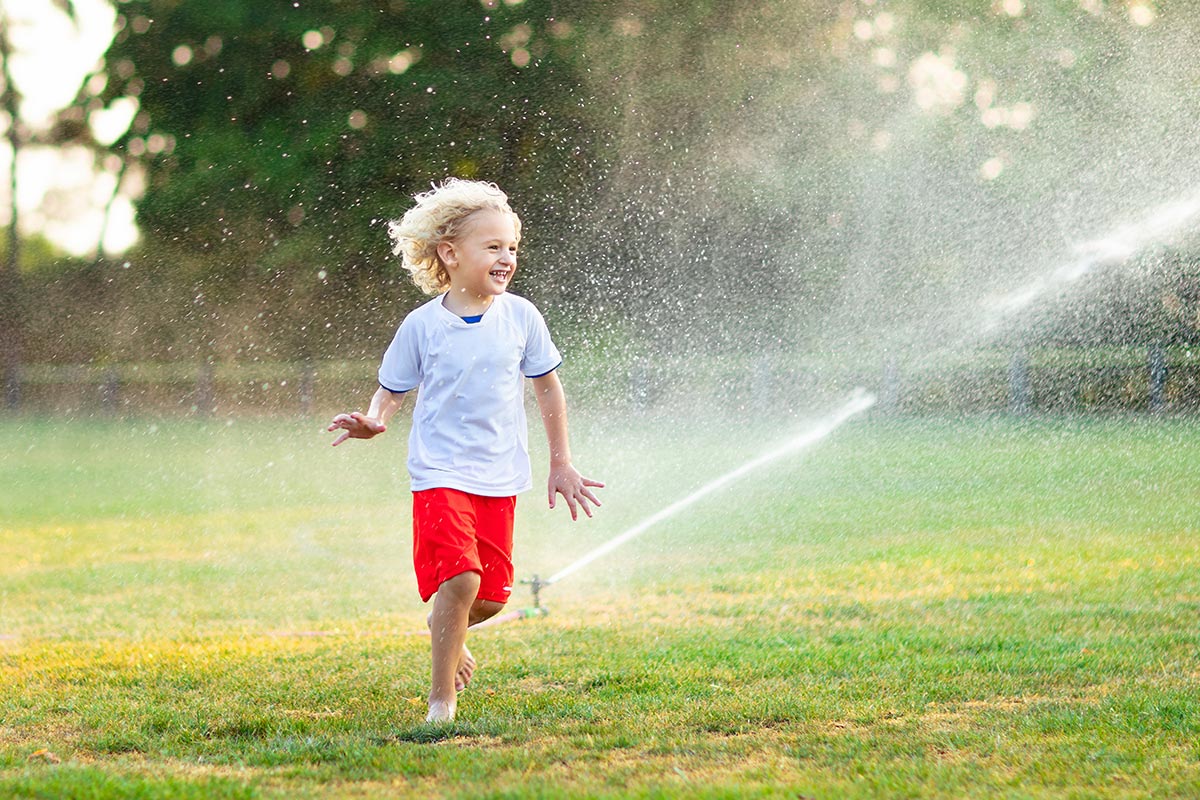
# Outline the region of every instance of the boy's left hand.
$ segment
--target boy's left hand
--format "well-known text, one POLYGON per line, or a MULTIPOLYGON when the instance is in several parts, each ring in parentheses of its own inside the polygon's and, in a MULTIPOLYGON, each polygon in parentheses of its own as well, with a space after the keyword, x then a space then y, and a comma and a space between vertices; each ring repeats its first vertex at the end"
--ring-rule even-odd
POLYGON ((590 488, 603 488, 606 484, 582 476, 571 464, 551 465, 548 483, 548 496, 550 509, 556 508, 556 495, 560 494, 566 499, 573 521, 577 519, 577 511, 580 507, 588 517, 592 517, 592 509, 589 502, 597 507, 602 505, 590 488))

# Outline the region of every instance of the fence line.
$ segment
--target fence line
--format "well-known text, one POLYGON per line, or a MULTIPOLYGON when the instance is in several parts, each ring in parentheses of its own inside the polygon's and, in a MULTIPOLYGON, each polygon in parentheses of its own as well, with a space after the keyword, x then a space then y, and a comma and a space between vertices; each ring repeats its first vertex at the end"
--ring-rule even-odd
MULTIPOLYGON (((878 414, 992 411, 1019 414, 1048 411, 1200 412, 1200 356, 1153 345, 1142 349, 1031 352, 1021 347, 1006 354, 997 350, 937 366, 908 370, 900 359, 889 359, 876 367, 771 358, 748 359, 735 356, 658 359, 582 360, 563 369, 573 401, 614 403, 635 411, 693 402, 700 392, 710 407, 740 413, 801 406, 861 385, 879 395, 878 414)), ((219 364, 26 365, 8 369, 4 377, 4 407, 11 413, 65 412, 105 416, 145 413, 180 413, 202 417, 245 412, 284 412, 304 415, 365 403, 374 384, 375 363, 298 361, 219 364)))

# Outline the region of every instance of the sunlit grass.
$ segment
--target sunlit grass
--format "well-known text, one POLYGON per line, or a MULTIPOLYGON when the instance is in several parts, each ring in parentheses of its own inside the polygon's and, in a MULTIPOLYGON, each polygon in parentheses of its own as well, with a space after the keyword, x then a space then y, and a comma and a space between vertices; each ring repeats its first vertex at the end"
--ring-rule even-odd
MULTIPOLYGON (((1193 501, 1200 446, 1191 421, 1170 419, 898 420, 856 420, 816 449, 772 465, 692 507, 542 594, 551 616, 475 634, 480 671, 449 728, 423 724, 428 644, 411 574, 403 437, 331 449, 318 424, 304 421, 44 423, 17 419, 0 425, 0 795, 21 797, 349 797, 432 796, 1187 797, 1200 791, 1200 691, 1197 671, 1200 539, 1193 501)), ((650 416, 608 422, 580 413, 574 430, 581 467, 610 483, 597 518, 573 524, 534 490, 519 505, 517 573, 547 575, 691 490, 773 445, 775 427, 716 423, 707 431, 650 416)))

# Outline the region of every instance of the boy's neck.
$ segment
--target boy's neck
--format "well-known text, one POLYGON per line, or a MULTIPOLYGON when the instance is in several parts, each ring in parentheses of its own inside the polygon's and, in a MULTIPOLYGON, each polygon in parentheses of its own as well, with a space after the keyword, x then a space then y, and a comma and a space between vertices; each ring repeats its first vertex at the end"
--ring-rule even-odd
POLYGON ((494 300, 494 296, 474 296, 469 293, 456 289, 452 286, 445 295, 442 302, 443 306, 453 313, 461 317, 478 316, 484 314, 490 307, 494 300))

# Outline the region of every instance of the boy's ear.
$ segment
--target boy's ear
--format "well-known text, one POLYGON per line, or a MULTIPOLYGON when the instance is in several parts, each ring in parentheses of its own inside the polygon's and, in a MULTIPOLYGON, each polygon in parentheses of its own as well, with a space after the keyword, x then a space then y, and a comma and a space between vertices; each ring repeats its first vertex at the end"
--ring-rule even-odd
POLYGON ((448 267, 456 265, 456 258, 453 243, 446 241, 442 241, 437 244, 436 251, 443 264, 448 267))

